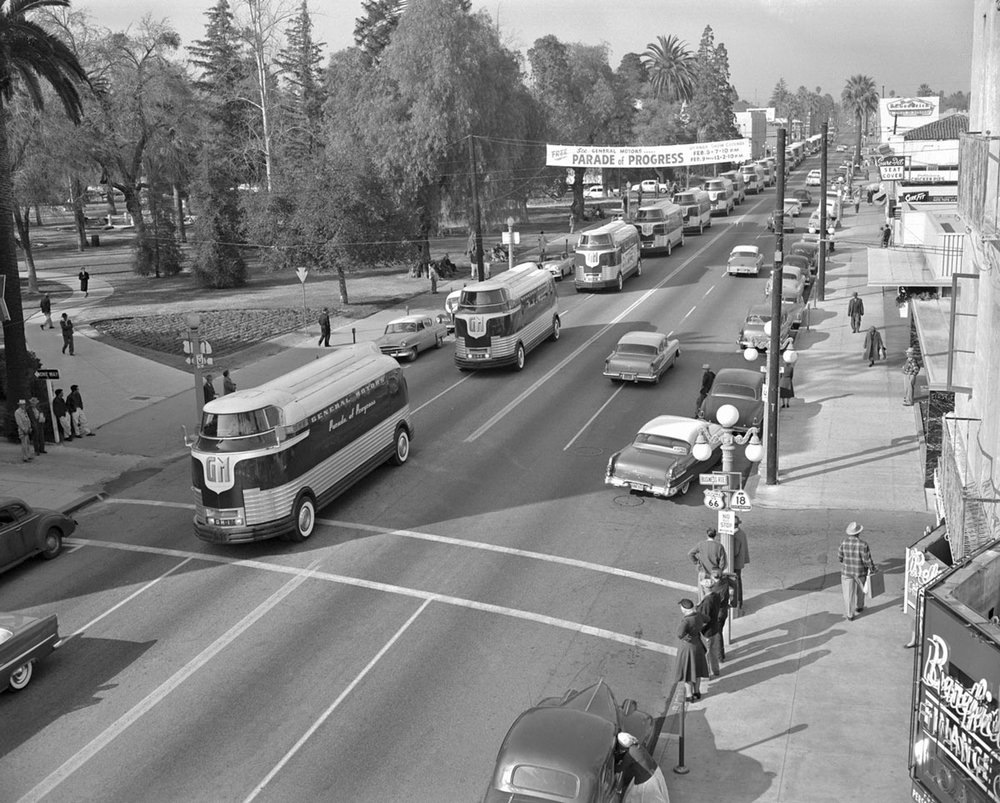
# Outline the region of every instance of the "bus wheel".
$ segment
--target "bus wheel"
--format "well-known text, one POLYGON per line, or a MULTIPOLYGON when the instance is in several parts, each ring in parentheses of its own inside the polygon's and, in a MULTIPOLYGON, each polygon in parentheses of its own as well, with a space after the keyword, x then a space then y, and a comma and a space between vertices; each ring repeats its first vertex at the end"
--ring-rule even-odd
POLYGON ((405 427, 400 426, 397 430, 394 439, 395 445, 393 455, 390 462, 397 466, 401 466, 407 462, 410 450, 410 441, 408 432, 405 427))
POLYGON ((617 276, 617 291, 620 292, 623 290, 623 277, 620 272, 617 276))
POLYGON ((295 542, 301 542, 307 540, 312 534, 315 528, 316 520, 316 512, 314 500, 307 493, 303 493, 297 501, 294 512, 294 530, 288 535, 288 540, 295 542))
MULTIPOLYGON (((514 363, 515 370, 519 371, 523 370, 525 363, 525 351, 522 343, 518 343, 516 348, 515 359, 515 365, 514 363)), ((621 278, 619 274, 619 283, 620 285, 621 278)))
POLYGON ((12 690, 17 691, 24 689, 30 681, 33 673, 33 662, 29 661, 16 669, 9 677, 9 686, 12 690))
POLYGON ((549 338, 554 341, 558 341, 560 337, 560 321, 558 317, 553 317, 553 323, 552 332, 549 338))

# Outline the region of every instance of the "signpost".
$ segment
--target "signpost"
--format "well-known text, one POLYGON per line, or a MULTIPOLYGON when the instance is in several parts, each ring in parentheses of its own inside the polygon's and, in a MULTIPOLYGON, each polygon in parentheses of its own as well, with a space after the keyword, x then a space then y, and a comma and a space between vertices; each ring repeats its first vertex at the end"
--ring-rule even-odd
POLYGON ((308 268, 300 267, 296 269, 296 274, 301 284, 302 290, 304 316, 308 316, 306 301, 305 284, 308 273, 308 268))
POLYGON ((52 402, 54 394, 52 384, 53 380, 58 380, 60 376, 58 369, 50 369, 40 368, 35 371, 35 377, 46 380, 46 408, 48 412, 48 418, 52 423, 54 439, 57 444, 61 441, 60 437, 59 426, 55 418, 52 408, 52 402))
POLYGON ((726 503, 724 491, 712 489, 704 491, 704 503, 708 508, 719 511, 724 510, 726 503))

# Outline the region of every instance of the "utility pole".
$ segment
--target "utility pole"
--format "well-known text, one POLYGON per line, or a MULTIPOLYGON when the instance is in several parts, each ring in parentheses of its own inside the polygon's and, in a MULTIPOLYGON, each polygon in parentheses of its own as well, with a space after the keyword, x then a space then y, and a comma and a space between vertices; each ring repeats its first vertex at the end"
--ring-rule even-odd
POLYGON ((483 257, 483 249, 480 206, 478 192, 477 170, 475 156, 474 137, 470 134, 467 139, 468 147, 473 205, 473 211, 475 238, 475 263, 477 267, 477 275, 478 281, 485 281, 485 275, 483 257))
POLYGON ((777 132, 777 182, 776 205, 774 214, 776 239, 771 289, 771 332, 767 355, 767 400, 765 430, 765 482, 768 486, 777 484, 778 464, 777 446, 778 442, 778 409, 780 357, 782 330, 782 288, 783 236, 785 174, 785 152, 786 130, 780 127, 777 132))
POLYGON ((817 288, 819 301, 825 301, 826 253, 828 245, 827 238, 827 209, 826 196, 827 182, 828 134, 829 125, 828 121, 822 124, 820 194, 819 206, 820 216, 820 225, 817 288))

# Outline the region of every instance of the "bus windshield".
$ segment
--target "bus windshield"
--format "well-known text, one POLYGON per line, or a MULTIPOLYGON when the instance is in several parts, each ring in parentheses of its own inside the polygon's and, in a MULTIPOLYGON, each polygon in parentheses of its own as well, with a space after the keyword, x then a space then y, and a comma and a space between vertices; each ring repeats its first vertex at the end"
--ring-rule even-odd
POLYGON ((666 216, 663 209, 657 208, 641 209, 637 212, 636 220, 641 221, 662 221, 666 219, 666 216))
POLYGON ((500 289, 483 291, 471 290, 463 290, 459 304, 459 311, 494 312, 507 310, 507 300, 506 293, 500 289))
POLYGON ((609 247, 613 245, 611 235, 606 233, 601 234, 582 234, 579 241, 579 247, 591 247, 600 246, 609 247))
POLYGON ((237 451, 277 445, 276 429, 280 423, 280 416, 277 408, 269 406, 261 409, 243 412, 219 414, 204 412, 199 437, 198 448, 208 451, 237 451))

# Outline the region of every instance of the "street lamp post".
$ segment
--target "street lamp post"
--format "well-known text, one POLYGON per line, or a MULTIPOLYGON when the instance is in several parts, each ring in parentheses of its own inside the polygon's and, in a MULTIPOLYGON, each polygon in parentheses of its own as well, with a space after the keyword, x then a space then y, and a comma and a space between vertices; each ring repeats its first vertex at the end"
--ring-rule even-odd
POLYGON ((191 345, 191 360, 193 368, 194 378, 196 413, 196 422, 200 423, 202 413, 203 399, 201 361, 201 343, 199 335, 199 330, 201 319, 199 312, 191 312, 184 316, 189 329, 189 338, 191 345))
MULTIPOLYGON (((775 408, 773 412, 773 417, 767 414, 767 406, 771 400, 771 387, 777 387, 783 369, 778 367, 776 372, 773 367, 780 365, 776 360, 773 364, 768 358, 761 370, 764 374, 764 387, 763 394, 765 401, 765 414, 763 418, 763 443, 770 443, 772 428, 774 432, 774 443, 777 444, 777 431, 779 419, 778 413, 777 394, 775 394, 775 408)), ((781 359, 787 364, 792 365, 798 360, 798 354, 791 344, 781 353, 781 359)), ((766 449, 762 454, 761 461, 761 473, 766 477, 771 475, 770 467, 771 455, 766 449)), ((742 351, 744 358, 749 362, 754 362, 760 355, 758 349, 751 346, 742 351)), ((764 326, 764 333, 769 339, 771 335, 772 321, 767 321, 764 326)), ((774 466, 775 481, 766 484, 776 484, 777 465, 775 461, 774 466)))
POLYGON ((514 266, 514 226, 515 220, 512 215, 507 218, 508 234, 509 234, 508 253, 508 263, 509 261, 508 269, 512 270, 514 266))

